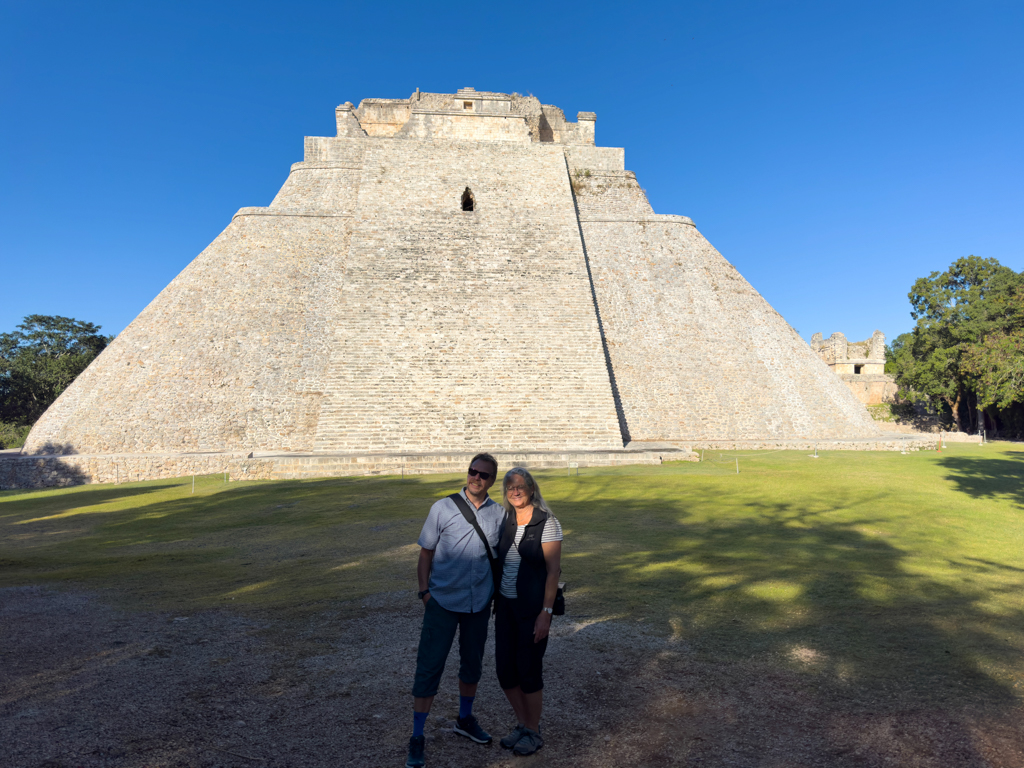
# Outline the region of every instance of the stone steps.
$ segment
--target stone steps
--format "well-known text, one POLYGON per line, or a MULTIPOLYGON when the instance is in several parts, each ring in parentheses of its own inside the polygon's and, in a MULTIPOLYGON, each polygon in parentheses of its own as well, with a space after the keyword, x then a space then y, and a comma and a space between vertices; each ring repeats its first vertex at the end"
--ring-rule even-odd
POLYGON ((449 144, 368 140, 363 167, 339 304, 343 306, 332 339, 332 351, 318 388, 323 394, 311 450, 318 453, 381 455, 441 453, 480 445, 494 448, 524 446, 547 452, 569 445, 582 450, 617 450, 623 443, 601 343, 562 148, 503 142, 460 145, 456 153, 449 144), (470 215, 457 206, 469 184, 478 206, 470 215))

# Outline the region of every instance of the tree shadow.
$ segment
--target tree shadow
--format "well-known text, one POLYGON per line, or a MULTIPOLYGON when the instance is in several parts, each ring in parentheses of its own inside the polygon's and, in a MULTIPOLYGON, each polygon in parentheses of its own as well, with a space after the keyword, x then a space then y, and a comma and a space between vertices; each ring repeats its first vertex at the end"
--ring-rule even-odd
MULTIPOLYGON (((609 724, 625 741, 640 724, 661 718, 678 696, 706 696, 710 686, 718 708, 731 708, 730 725, 716 737, 692 743, 694 764, 729 764, 737 759, 750 766, 790 764, 778 739, 800 723, 800 738, 817 745, 802 758, 813 762, 831 754, 829 765, 874 765, 900 759, 911 738, 863 740, 849 729, 852 722, 861 730, 920 716, 922 729, 941 724, 942 736, 923 752, 935 751, 917 765, 992 765, 969 744, 978 717, 1005 721, 1020 712, 1021 700, 1012 679, 1019 674, 1024 614, 990 608, 993 597, 1018 595, 1024 586, 1024 568, 977 558, 954 558, 948 562, 964 575, 956 581, 934 578, 893 541, 864 533, 885 519, 883 515, 841 519, 798 503, 755 503, 744 518, 710 522, 693 513, 719 499, 691 489, 686 499, 672 504, 649 522, 634 520, 633 525, 655 525, 656 545, 640 551, 601 551, 608 572, 594 592, 614 594, 613 581, 625 587, 632 603, 625 609, 659 617, 683 652, 638 659, 627 680, 651 670, 665 684, 651 704, 636 711, 635 720, 609 724), (772 728, 753 728, 742 718, 763 719, 772 728), (709 678, 696 685, 693 670, 702 667, 709 678)), ((658 755, 679 755, 678 744, 659 753, 653 742, 633 746, 648 750, 648 762, 660 765, 658 755)), ((850 507, 847 499, 835 498, 836 508, 850 507)), ((672 733, 670 716, 662 733, 672 733)))
POLYGON ((25 453, 25 455, 38 456, 58 456, 75 455, 79 453, 72 443, 60 443, 52 441, 48 441, 37 448, 30 453, 25 453))
POLYGON ((948 471, 947 477, 956 484, 957 490, 975 498, 994 498, 1001 497, 1011 499, 1017 506, 1024 506, 1024 452, 1019 453, 1002 453, 999 458, 988 456, 944 456, 936 461, 940 466, 948 471))
MULTIPOLYGON (((814 498, 745 504, 741 515, 715 517, 706 511, 737 506, 720 485, 674 485, 659 496, 620 498, 624 476, 594 477, 555 506, 568 531, 564 565, 572 588, 585 587, 589 610, 599 617, 622 616, 605 634, 583 627, 581 638, 596 637, 603 650, 580 652, 561 673, 576 700, 602 706, 597 734, 613 736, 611 744, 587 739, 557 764, 686 764, 763 766, 990 765, 976 746, 976 728, 1007 719, 1021 707, 1006 670, 1019 673, 1024 616, 991 608, 993 597, 1018 594, 1024 586, 1024 568, 981 557, 947 557, 956 578, 939 577, 919 564, 895 536, 877 531, 887 520, 884 494, 848 496, 833 488, 814 498), (662 640, 642 644, 619 628, 654 625, 662 640), (914 737, 937 729, 941 739, 914 747, 914 737), (802 743, 796 761, 787 742, 802 743)), ((143 601, 177 599, 191 611, 217 606, 276 610, 282 633, 295 632, 294 615, 313 621, 327 608, 347 618, 409 606, 415 586, 415 543, 428 503, 460 487, 458 478, 434 476, 403 480, 387 477, 253 483, 155 501, 140 494, 137 504, 92 515, 92 529, 79 541, 39 545, 42 566, 91 558, 102 570, 66 570, 67 578, 123 586, 143 601)), ((91 493, 159 490, 149 487, 76 490, 58 497, 91 493)), ((567 622, 581 605, 570 589, 567 622)), ((557 754, 559 734, 553 731, 548 754, 557 754)))
MULTIPOLYGON (((748 503, 743 517, 714 520, 701 514, 722 500, 720 492, 690 488, 685 498, 621 500, 602 490, 604 482, 621 484, 620 477, 596 478, 573 501, 561 501, 558 510, 581 524, 566 550, 571 556, 563 565, 571 590, 584 579, 594 611, 648 618, 691 645, 695 652, 724 662, 766 655, 793 670, 902 705, 909 701, 1016 701, 1000 671, 1015 667, 1021 649, 1005 638, 1024 636, 1024 616, 987 609, 988 600, 1024 588, 1024 571, 1012 565, 974 557, 945 558, 956 570, 957 580, 933 578, 913 565, 897 540, 866 532, 882 525, 886 515, 837 516, 811 502, 748 503)), ((151 593, 182 594, 202 605, 221 604, 227 594, 263 607, 289 609, 305 600, 312 611, 320 601, 352 601, 363 595, 413 588, 415 543, 428 503, 459 486, 449 476, 402 480, 381 477, 265 482, 235 486, 200 497, 188 494, 90 515, 90 555, 108 564, 101 577, 153 582, 151 593)), ((166 486, 99 488, 54 496, 46 513, 131 494, 142 497, 166 486)), ((33 505, 11 499, 2 506, 4 520, 42 516, 33 505)), ((76 559, 76 542, 56 542, 45 549, 50 562, 76 559)), ((829 506, 848 510, 855 502, 832 493, 829 506)), ((883 510, 884 495, 868 501, 858 498, 861 508, 883 510)), ((47 523, 33 524, 43 537, 47 523)))
POLYGON ((0 492, 0 500, 4 503, 0 508, 0 519, 30 516, 59 515, 74 509, 96 506, 122 499, 155 493, 172 486, 182 484, 180 480, 174 479, 151 485, 118 486, 114 485, 90 486, 78 486, 61 489, 55 493, 53 489, 19 489, 0 492), (40 498, 37 493, 42 490, 48 491, 46 498, 40 498))
MULTIPOLYGON (((986 559, 970 557, 965 557, 958 565, 965 568, 972 568, 978 572, 987 572, 993 570, 1000 570, 1024 574, 1024 568, 1020 568, 1008 565, 996 563, 986 559), (974 564, 973 566, 968 564, 974 564)), ((949 561, 951 564, 955 561, 949 561)))
POLYGON ((45 488, 75 486, 89 482, 89 476, 78 466, 61 460, 61 456, 75 455, 77 452, 71 444, 61 444, 49 442, 33 453, 10 457, 0 462, 0 490, 35 490, 45 488))
POLYGON ((38 583, 40 579, 123 588, 127 603, 140 599, 147 605, 252 608, 290 614, 313 613, 334 602, 349 602, 365 595, 413 587, 415 553, 409 553, 422 525, 424 498, 451 493, 452 481, 404 481, 393 478, 331 478, 304 482, 286 481, 221 484, 215 475, 200 479, 195 496, 190 492, 191 481, 171 480, 130 487, 120 486, 69 490, 34 498, 0 497, 0 518, 9 534, 1 553, 8 585, 38 583))

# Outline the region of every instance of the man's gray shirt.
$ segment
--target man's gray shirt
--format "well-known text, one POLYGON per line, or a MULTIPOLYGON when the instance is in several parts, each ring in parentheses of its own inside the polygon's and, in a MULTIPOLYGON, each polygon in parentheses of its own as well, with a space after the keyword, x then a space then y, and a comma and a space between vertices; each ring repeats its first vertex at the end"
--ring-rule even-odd
MULTIPOLYGON (((448 611, 468 613, 481 611, 486 607, 494 589, 492 573, 483 542, 452 499, 445 497, 432 505, 418 541, 421 548, 434 551, 429 582, 431 598, 448 611)), ((500 537, 504 508, 489 498, 479 509, 467 498, 464 487, 460 494, 475 512, 479 526, 486 536, 494 555, 500 537)))

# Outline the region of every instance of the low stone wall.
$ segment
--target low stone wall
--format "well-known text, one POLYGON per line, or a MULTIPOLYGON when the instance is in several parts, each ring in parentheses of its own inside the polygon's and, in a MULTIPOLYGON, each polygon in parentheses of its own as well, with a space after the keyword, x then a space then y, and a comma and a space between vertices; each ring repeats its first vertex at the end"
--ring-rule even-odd
MULTIPOLYGON (((192 454, 138 454, 34 456, 0 452, 0 490, 59 487, 96 483, 122 483, 229 472, 229 480, 310 479, 320 477, 451 473, 464 471, 474 454, 457 452, 441 454, 257 454, 248 456, 236 453, 192 454)), ((502 472, 515 465, 531 468, 562 468, 574 463, 581 467, 612 466, 631 464, 660 464, 663 460, 695 460, 695 455, 684 449, 669 448, 662 451, 643 451, 519 452, 495 453, 502 472)))
POLYGON ((0 456, 0 489, 17 489, 59 487, 96 483, 121 483, 228 472, 231 480, 271 479, 273 461, 248 458, 241 454, 137 454, 29 456, 7 454, 0 456))
MULTIPOLYGON (((475 454, 468 453, 365 454, 343 454, 280 455, 261 457, 274 462, 273 479, 305 479, 346 476, 444 474, 464 472, 475 454)), ((656 465, 664 461, 697 460, 695 454, 677 447, 659 451, 622 450, 618 451, 546 452, 494 452, 501 474, 516 465, 530 469, 567 469, 571 463, 580 467, 595 467, 643 464, 656 465)))
POLYGON ((805 440, 695 441, 690 445, 694 451, 706 450, 794 450, 845 451, 907 451, 934 450, 937 446, 937 436, 914 434, 906 437, 870 438, 855 440, 805 440))
POLYGON ((948 442, 969 443, 982 443, 981 435, 946 431, 936 428, 927 427, 922 429, 909 424, 901 424, 893 422, 878 421, 877 426, 885 431, 900 434, 912 435, 918 437, 925 435, 937 442, 940 438, 948 442))
POLYGON ((930 434, 932 430, 922 430, 911 425, 907 424, 901 424, 894 422, 878 421, 877 426, 884 431, 901 434, 930 434))
MULTIPOLYGON (((275 480, 346 476, 455 473, 464 471, 473 453, 361 454, 265 454, 245 455, 237 453, 190 454, 138 454, 29 456, 3 451, 0 455, 0 490, 58 487, 95 483, 123 483, 229 472, 229 480, 275 480)), ((571 462, 582 468, 699 460, 694 450, 818 450, 915 451, 936 449, 938 435, 913 434, 906 437, 836 441, 790 440, 762 441, 699 441, 676 446, 665 444, 634 444, 633 450, 561 452, 494 452, 502 472, 513 466, 541 469, 567 468, 571 462)), ((946 432, 944 439, 954 442, 980 442, 979 436, 946 432)))
POLYGON ((961 432, 943 432, 936 436, 936 440, 940 437, 944 442, 973 443, 981 444, 982 440, 981 436, 976 434, 969 434, 961 432))
POLYGON ((893 376, 884 374, 843 374, 838 375, 859 401, 866 405, 876 405, 893 401, 898 390, 893 376))

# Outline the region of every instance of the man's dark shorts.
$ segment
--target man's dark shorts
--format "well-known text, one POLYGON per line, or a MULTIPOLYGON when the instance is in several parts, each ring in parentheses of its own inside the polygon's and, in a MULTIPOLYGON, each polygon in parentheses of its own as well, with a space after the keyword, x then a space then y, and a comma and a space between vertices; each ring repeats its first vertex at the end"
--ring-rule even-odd
POLYGON ((412 693, 414 697, 430 697, 435 696, 457 628, 459 632, 460 666, 458 679, 467 684, 478 684, 482 674, 482 661, 491 611, 489 605, 482 611, 475 613, 459 613, 446 610, 431 597, 425 608, 417 659, 417 665, 412 693))

